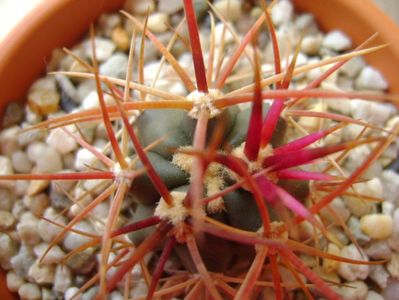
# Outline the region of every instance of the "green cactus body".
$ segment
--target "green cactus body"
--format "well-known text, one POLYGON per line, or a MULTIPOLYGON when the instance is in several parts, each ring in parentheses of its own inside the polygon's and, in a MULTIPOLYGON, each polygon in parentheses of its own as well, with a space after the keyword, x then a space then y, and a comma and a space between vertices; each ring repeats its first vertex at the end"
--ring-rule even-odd
MULTIPOLYGON (((165 142, 152 149, 148 154, 150 160, 159 176, 170 191, 187 192, 190 176, 190 172, 177 164, 173 159, 175 150, 192 145, 196 121, 183 110, 170 109, 165 111, 153 110, 146 110, 138 119, 136 125, 138 135, 143 146, 147 146, 155 140, 167 137, 165 142)), ((255 232, 261 227, 262 223, 258 208, 252 194, 243 188, 240 188, 223 196, 223 204, 220 210, 208 210, 207 216, 236 228, 255 232)), ((201 255, 207 268, 215 272, 227 272, 232 269, 235 262, 246 258, 249 262, 255 254, 253 247, 232 242, 206 234, 197 235, 197 242, 201 255)), ((236 105, 223 110, 217 117, 209 120, 207 135, 208 142, 218 122, 223 125, 224 137, 221 144, 224 152, 238 147, 245 142, 251 112, 250 108, 239 109, 236 105)), ((132 221, 135 222, 153 215, 155 208, 160 197, 148 176, 144 175, 136 179, 131 186, 131 193, 137 204, 136 211, 132 221)), ((304 201, 309 191, 307 182, 283 181, 284 188, 300 199, 304 201)), ((180 244, 175 247, 175 252, 186 269, 194 272, 195 268, 185 244, 180 244)), ((226 171, 221 166, 219 171, 215 171, 213 175, 217 177, 220 189, 224 188, 235 183, 235 179, 226 171)), ((271 146, 275 147, 284 143, 286 124, 284 120, 280 119, 272 139, 271 146)), ((146 235, 150 234, 147 228, 130 234, 130 239, 136 244, 141 243, 146 235)), ((270 206, 269 212, 273 221, 279 221, 270 206)), ((205 192, 211 193, 211 187, 205 183, 205 192)), ((265 104, 262 112, 265 116, 269 107, 265 104)))

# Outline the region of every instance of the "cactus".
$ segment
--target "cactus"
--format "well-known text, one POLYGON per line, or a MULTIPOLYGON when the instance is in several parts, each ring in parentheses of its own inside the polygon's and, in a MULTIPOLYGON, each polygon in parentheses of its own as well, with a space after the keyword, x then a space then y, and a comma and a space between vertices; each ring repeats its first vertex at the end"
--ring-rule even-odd
MULTIPOLYGON (((325 137, 351 123, 367 125, 359 121, 325 112, 318 115, 322 118, 334 118, 343 124, 302 135, 289 133, 293 131, 290 112, 306 116, 306 111, 290 110, 305 97, 361 98, 373 100, 387 100, 389 95, 372 93, 323 91, 317 88, 322 81, 351 58, 374 51, 381 47, 365 49, 365 45, 335 60, 335 64, 319 78, 302 90, 289 90, 291 79, 299 70, 296 66, 297 48, 288 68, 282 70, 276 36, 267 7, 240 43, 213 81, 212 67, 206 68, 201 48, 195 13, 191 0, 183 0, 195 72, 195 83, 179 64, 167 48, 142 24, 132 16, 127 16, 157 47, 176 72, 188 91, 184 97, 144 86, 143 82, 133 83, 129 71, 125 82, 99 75, 93 38, 93 67, 74 57, 92 72, 86 73, 62 72, 70 76, 95 79, 101 109, 94 109, 48 120, 34 127, 51 129, 81 122, 97 120, 105 124, 113 154, 107 155, 96 150, 77 135, 66 130, 80 145, 93 153, 102 164, 103 170, 77 173, 1 175, 0 180, 73 180, 112 179, 112 183, 75 217, 52 242, 44 255, 99 203, 111 198, 111 206, 102 236, 95 237, 74 252, 101 245, 101 260, 97 275, 80 289, 81 293, 99 280, 98 298, 103 299, 148 252, 160 253, 153 269, 147 299, 163 295, 181 295, 186 288, 191 297, 201 299, 206 293, 215 299, 223 299, 222 293, 241 299, 253 299, 262 294, 255 281, 270 277, 275 290, 276 299, 283 299, 286 292, 293 288, 300 288, 307 297, 311 298, 311 291, 299 277, 300 272, 315 286, 311 289, 330 299, 340 299, 331 287, 300 259, 297 252, 354 264, 364 263, 336 256, 303 243, 299 224, 306 222, 325 239, 339 243, 318 214, 336 197, 345 192, 390 143, 394 135, 371 137, 331 146, 313 146, 325 137), (345 178, 325 172, 313 172, 303 166, 364 144, 375 144, 373 152, 353 174, 345 178), (256 44, 257 33, 264 22, 268 25, 275 56, 275 77, 262 78, 256 44), (224 91, 225 84, 238 60, 244 55, 244 49, 251 50, 253 56, 248 58, 254 67, 252 84, 234 91, 224 91), (183 279, 172 276, 164 278, 176 285, 158 287, 167 261, 173 255, 179 259, 185 270, 183 279), (133 199, 132 208, 135 212, 130 223, 118 228, 117 223, 121 207, 128 195, 133 199), (308 196, 318 187, 318 183, 335 185, 336 189, 323 195, 317 203, 311 203, 308 196), (287 286, 279 272, 279 266, 286 266, 297 280, 297 286, 287 286), (115 104, 105 105, 103 87, 113 96, 115 104), (118 238, 127 233, 136 250, 129 252, 130 245, 118 238), (129 92, 131 88, 138 90, 142 99, 130 100, 129 92), (110 253, 120 245, 124 246, 113 261, 109 262, 110 253), (115 134, 112 121, 122 125, 121 135, 115 134), (117 266, 117 270, 107 279, 107 269, 117 266), (146 101, 146 94, 157 96, 159 100, 146 101), (129 121, 129 115, 138 111, 140 115, 129 121), (134 150, 126 146, 130 141, 134 150)), ((131 49, 129 66, 134 53, 131 49)))

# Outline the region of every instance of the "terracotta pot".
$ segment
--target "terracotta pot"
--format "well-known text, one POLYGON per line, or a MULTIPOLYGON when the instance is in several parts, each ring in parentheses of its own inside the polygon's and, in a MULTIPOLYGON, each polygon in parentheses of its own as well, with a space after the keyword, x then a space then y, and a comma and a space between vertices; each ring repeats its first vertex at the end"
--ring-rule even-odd
MULTIPOLYGON (((0 114, 2 113, 6 104, 11 101, 24 100, 24 96, 30 84, 44 72, 46 59, 55 47, 71 46, 75 42, 86 32, 89 25, 101 12, 119 9, 125 0, 56 0, 52 1, 44 1, 28 16, 19 25, 0 45, 0 114)), ((313 13, 323 29, 328 30, 334 28, 340 28, 351 37, 355 44, 359 44, 376 32, 380 33, 374 44, 390 43, 390 46, 379 52, 367 56, 365 60, 382 71, 389 83, 391 93, 399 93, 399 27, 385 15, 368 0, 363 0, 360 5, 359 0, 333 0, 325 1, 293 0, 299 10, 313 13)), ((0 299, 14 299, 15 297, 7 291, 3 273, 0 273, 0 299)))

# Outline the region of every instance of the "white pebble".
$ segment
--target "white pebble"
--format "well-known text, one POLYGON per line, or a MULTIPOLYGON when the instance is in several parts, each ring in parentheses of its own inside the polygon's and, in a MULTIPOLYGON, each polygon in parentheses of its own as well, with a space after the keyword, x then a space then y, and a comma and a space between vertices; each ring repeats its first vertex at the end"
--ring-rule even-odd
POLYGON ((364 100, 358 99, 353 99, 350 103, 352 116, 356 119, 360 119, 382 127, 385 123, 390 117, 392 115, 396 113, 394 108, 386 104, 382 104, 364 100))
POLYGON ((8 289, 12 292, 17 292, 21 286, 25 283, 25 280, 20 276, 13 271, 9 271, 8 273, 7 271, 6 281, 7 279, 7 285, 8 289))
POLYGON ((18 293, 21 298, 25 300, 40 300, 42 295, 41 296, 41 291, 38 285, 37 284, 29 283, 25 283, 19 288, 18 293))
POLYGON ((10 211, 13 205, 13 201, 11 197, 10 191, 6 189, 0 189, 0 210, 9 211, 10 211))
POLYGON ((292 20, 294 10, 291 1, 283 0, 282 1, 278 1, 274 6, 271 11, 271 16, 273 23, 277 26, 279 26, 285 23, 287 23, 292 20))
POLYGON ((68 288, 72 285, 72 272, 71 270, 68 266, 64 265, 57 265, 56 267, 55 274, 54 283, 53 287, 54 291, 64 294, 68 288))
POLYGON ((18 126, 14 126, 9 128, 5 129, 0 132, 0 149, 2 154, 7 156, 11 156, 14 152, 19 150, 20 146, 18 142, 18 138, 20 133, 20 129, 18 126))
POLYGON ((4 232, 11 228, 14 224, 16 220, 15 218, 10 212, 6 211, 0 210, 0 231, 4 231, 4 232))
POLYGON ((81 297, 80 296, 76 297, 73 296, 75 295, 79 292, 79 288, 75 287, 71 287, 67 289, 64 296, 65 300, 72 300, 72 298, 76 300, 81 300, 81 297))
POLYGON ((397 253, 393 253, 390 260, 387 264, 387 269, 389 273, 393 278, 398 279, 399 279, 399 254, 397 253))
POLYGON ((372 290, 370 290, 367 295, 366 300, 384 300, 384 299, 381 295, 376 292, 372 290))
POLYGON ((382 291, 382 295, 385 300, 396 300, 398 299, 399 291, 399 281, 396 280, 392 278, 388 280, 388 282, 387 287, 383 290, 382 291))
POLYGON ((44 150, 38 158, 37 157, 36 163, 37 171, 43 173, 53 173, 62 170, 63 166, 62 160, 60 154, 53 148, 49 146, 44 149, 44 150))
POLYGON ((129 12, 135 14, 146 15, 148 11, 151 15, 155 8, 155 4, 153 0, 127 0, 124 6, 124 9, 129 12))
POLYGON ((158 3, 158 11, 170 15, 175 13, 183 9, 183 1, 179 0, 159 0, 158 3))
POLYGON ((360 89, 373 90, 386 90, 388 87, 388 83, 380 72, 374 68, 370 66, 367 66, 362 69, 355 82, 356 88, 360 89))
POLYGON ((342 299, 349 300, 365 300, 367 296, 368 292, 368 288, 366 284, 362 281, 353 281, 355 282, 351 282, 346 286, 341 287, 338 289, 338 293, 342 296, 342 299))
POLYGON ((312 36, 308 36, 304 37, 301 45, 301 49, 305 54, 310 55, 315 55, 318 53, 323 40, 321 36, 317 35, 310 35, 312 36))
POLYGON ((39 285, 46 284, 52 284, 54 280, 54 278, 55 270, 53 266, 47 265, 41 265, 38 259, 29 269, 28 274, 28 278, 36 283, 41 284, 39 285))
POLYGON ((378 240, 373 242, 368 246, 364 249, 366 254, 371 258, 374 259, 388 259, 390 258, 392 254, 388 241, 386 240, 378 241, 378 240))
POLYGON ((53 130, 52 130, 48 136, 46 140, 47 144, 54 148, 56 150, 62 155, 64 155, 76 149, 77 147, 77 142, 70 136, 61 128, 57 128, 53 130))
POLYGON ((58 245, 55 245, 47 252, 45 257, 43 257, 43 255, 48 248, 49 244, 45 243, 37 244, 34 248, 34 252, 37 258, 41 259, 41 263, 44 264, 55 264, 59 263, 62 259, 64 257, 65 253, 58 245))
MULTIPOLYGON (((73 232, 68 232, 65 237, 63 243, 64 247, 68 250, 73 250, 87 242, 91 240, 90 238, 73 232)), ((88 233, 95 234, 96 232, 92 226, 87 222, 86 221, 82 221, 73 226, 74 229, 88 233)))
POLYGON ((359 57, 354 57, 343 65, 339 70, 339 74, 343 74, 351 78, 352 78, 359 74, 359 73, 365 65, 363 58, 359 57))
POLYGON ((33 219, 32 220, 26 221, 21 221, 16 227, 17 231, 22 242, 23 243, 27 245, 34 245, 40 242, 40 236, 38 230, 38 221, 33 219))
POLYGON ((241 1, 237 0, 220 0, 214 3, 215 10, 216 9, 226 20, 231 21, 236 21, 241 15, 241 1))
POLYGON ((100 74, 114 78, 118 78, 123 79, 126 77, 126 72, 128 61, 128 57, 126 54, 118 52, 114 54, 99 67, 100 74))
MULTIPOLYGON (((11 159, 5 156, 0 156, 0 175, 9 175, 14 173, 11 159)), ((8 188, 12 189, 15 185, 15 181, 13 180, 0 180, 0 187, 8 188)))
MULTIPOLYGON (((39 221, 38 228, 38 232, 43 241, 49 242, 53 239, 54 239, 56 235, 62 231, 62 227, 57 226, 52 224, 48 221, 42 219, 39 221)), ((58 212, 53 208, 52 207, 48 207, 45 211, 44 213, 44 217, 49 220, 53 221, 61 225, 61 226, 65 226, 67 224, 67 220, 64 216, 60 216, 58 212)))
POLYGON ((363 216, 360 220, 360 225, 363 232, 369 236, 374 239, 385 239, 389 237, 392 233, 393 227, 393 221, 391 216, 382 214, 370 214, 363 216))
POLYGON ((162 33, 167 31, 168 29, 167 25, 166 25, 168 22, 168 15, 163 13, 154 13, 149 16, 147 25, 149 30, 153 32, 154 33, 162 33))
MULTIPOLYGON (((362 280, 366 279, 369 273, 369 265, 357 265, 340 262, 338 269, 338 274, 345 279, 349 281, 355 281, 357 278, 362 280)), ((354 244, 349 244, 351 245, 346 246, 341 249, 340 256, 347 258, 356 260, 361 261, 368 261, 368 257, 364 254, 362 255, 359 251, 354 244)))
POLYGON ((388 280, 390 276, 386 269, 385 269, 384 265, 378 264, 380 265, 371 265, 370 267, 370 271, 369 278, 373 280, 380 288, 386 288, 388 281, 388 280))
POLYGON ((395 205, 399 205, 399 174, 392 170, 384 170, 381 177, 384 189, 384 198, 385 200, 395 204, 395 205))
MULTIPOLYGON (((221 22, 220 22, 216 24, 215 29, 215 41, 216 45, 220 46, 223 42, 225 46, 226 45, 231 43, 234 42, 234 38, 230 31, 226 29, 224 24, 221 22)), ((230 25, 231 27, 231 23, 229 23, 230 25)))
POLYGON ((328 32, 325 36, 323 42, 323 46, 334 51, 340 52, 341 51, 348 50, 351 46, 352 44, 350 39, 346 34, 339 30, 335 30, 328 32))
POLYGON ((8 234, 0 232, 0 263, 2 268, 6 269, 10 269, 12 266, 10 259, 15 255, 17 250, 15 244, 8 234))
POLYGON ((84 148, 82 148, 77 151, 77 152, 75 160, 75 167, 76 169, 81 171, 86 169, 96 158, 90 151, 84 148))
POLYGON ((19 173, 27 173, 31 172, 32 168, 32 164, 27 155, 26 152, 20 151, 16 151, 18 152, 13 153, 11 158, 13 167, 14 170, 19 173))
MULTIPOLYGON (((101 62, 107 60, 113 53, 116 48, 116 46, 111 40, 97 37, 96 39, 95 37, 96 52, 97 60, 101 62)), ((88 41, 84 43, 85 54, 88 58, 92 58, 92 48, 91 43, 92 42, 88 41)))

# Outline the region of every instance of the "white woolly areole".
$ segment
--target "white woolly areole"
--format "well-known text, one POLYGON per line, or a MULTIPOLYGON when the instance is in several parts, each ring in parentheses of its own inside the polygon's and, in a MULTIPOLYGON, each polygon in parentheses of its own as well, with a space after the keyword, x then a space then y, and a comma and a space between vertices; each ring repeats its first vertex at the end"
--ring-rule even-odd
MULTIPOLYGON (((221 191, 224 186, 223 174, 224 170, 222 165, 217 163, 212 162, 208 167, 204 175, 204 182, 208 197, 221 191)), ((193 156, 183 153, 178 152, 173 155, 172 163, 179 167, 181 169, 190 174, 193 163, 193 156)), ((222 197, 219 197, 214 200, 208 203, 207 208, 208 212, 213 213, 219 212, 225 210, 224 201, 222 197)), ((179 149, 190 149, 193 147, 182 147, 179 149)))
POLYGON ((213 103, 215 99, 220 98, 223 94, 219 90, 215 89, 208 89, 208 93, 200 92, 197 90, 195 90, 188 95, 187 98, 190 102, 191 100, 194 104, 192 109, 189 113, 189 116, 193 118, 198 119, 199 115, 202 110, 206 110, 209 114, 211 118, 215 117, 220 113, 220 109, 216 108, 213 103))
POLYGON ((129 186, 131 185, 132 181, 131 177, 132 171, 122 169, 119 163, 115 163, 115 164, 112 169, 112 173, 113 172, 115 176, 115 180, 117 183, 121 183, 124 182, 129 186))
POLYGON ((257 161, 249 161, 244 153, 245 143, 244 141, 241 145, 233 149, 232 153, 233 155, 242 159, 246 161, 249 167, 250 174, 251 173, 252 173, 262 170, 262 163, 266 157, 271 156, 273 153, 273 149, 269 144, 265 147, 260 149, 258 156, 257 161))
POLYGON ((174 226, 184 221, 188 217, 189 213, 187 208, 185 207, 183 202, 186 196, 185 192, 172 191, 171 194, 173 201, 172 205, 170 207, 167 203, 163 198, 160 199, 155 210, 154 215, 159 217, 164 220, 171 222, 174 226))

